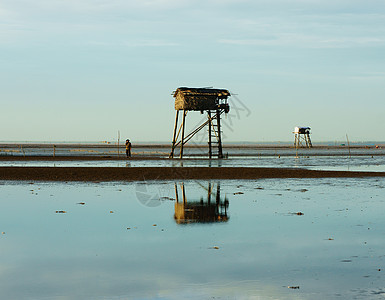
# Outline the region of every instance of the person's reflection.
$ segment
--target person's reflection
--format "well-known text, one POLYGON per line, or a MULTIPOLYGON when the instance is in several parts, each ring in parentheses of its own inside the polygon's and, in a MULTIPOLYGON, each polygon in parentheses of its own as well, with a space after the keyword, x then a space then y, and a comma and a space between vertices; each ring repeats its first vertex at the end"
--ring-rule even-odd
POLYGON ((208 182, 207 195, 207 201, 202 196, 199 201, 187 200, 185 188, 183 182, 180 187, 181 191, 181 199, 178 190, 178 186, 175 182, 175 193, 176 197, 174 218, 177 224, 202 223, 227 222, 229 218, 227 214, 229 203, 228 199, 225 196, 222 200, 220 192, 220 184, 218 183, 216 188, 216 192, 214 192, 214 185, 208 182))

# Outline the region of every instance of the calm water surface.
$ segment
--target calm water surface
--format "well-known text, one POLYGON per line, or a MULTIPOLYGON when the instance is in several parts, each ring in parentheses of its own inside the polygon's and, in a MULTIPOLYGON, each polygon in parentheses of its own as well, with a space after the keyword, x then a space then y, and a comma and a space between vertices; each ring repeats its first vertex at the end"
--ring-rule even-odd
POLYGON ((0 182, 0 268, 0 299, 285 299, 383 299, 385 294, 385 221, 383 214, 385 207, 385 179, 273 179, 253 181, 208 181, 87 184, 0 182))
MULTIPOLYGON (((301 148, 297 150, 288 148, 277 148, 265 149, 245 147, 233 148, 224 148, 224 153, 229 153, 229 158, 221 160, 216 159, 207 160, 207 148, 187 148, 185 151, 187 156, 192 155, 182 161, 178 159, 170 160, 168 159, 169 148, 141 148, 140 146, 133 149, 133 156, 145 158, 151 156, 159 157, 159 159, 151 160, 124 160, 120 161, 114 160, 92 161, 58 161, 54 162, 44 161, 0 161, 0 166, 40 166, 63 167, 85 167, 89 166, 112 167, 161 167, 184 166, 189 167, 193 166, 204 167, 208 166, 219 167, 232 167, 236 166, 241 167, 276 167, 303 168, 319 170, 367 171, 378 171, 385 172, 385 148, 354 148, 350 150, 347 148, 301 148)), ((118 154, 116 149, 106 148, 62 148, 58 147, 55 154, 61 156, 81 155, 107 156, 116 157, 118 154)), ((8 156, 9 155, 21 156, 40 155, 53 155, 52 149, 48 148, 18 148, 16 144, 14 149, 0 149, 0 155, 8 156)), ((124 157, 123 151, 119 156, 124 157)))
POLYGON ((37 166, 60 167, 154 167, 178 167, 182 166, 189 167, 223 167, 270 167, 293 168, 302 168, 320 170, 366 171, 385 172, 385 156, 352 156, 351 158, 343 156, 303 156, 299 157, 289 156, 282 157, 270 156, 265 157, 239 157, 220 160, 216 159, 211 160, 205 159, 185 159, 182 161, 178 159, 172 160, 165 159, 153 160, 128 160, 118 161, 114 160, 100 161, 59 161, 55 162, 43 161, 0 161, 0 166, 37 166))

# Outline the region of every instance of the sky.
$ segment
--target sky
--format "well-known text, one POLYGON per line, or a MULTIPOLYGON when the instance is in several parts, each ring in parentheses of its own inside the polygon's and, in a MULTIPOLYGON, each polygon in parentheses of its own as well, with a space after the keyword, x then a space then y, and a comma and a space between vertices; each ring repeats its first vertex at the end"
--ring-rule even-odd
MULTIPOLYGON (((226 88, 235 96, 230 101, 231 111, 225 120, 224 140, 230 142, 294 141, 292 132, 295 126, 311 126, 313 142, 345 140, 347 134, 351 141, 384 141, 385 81, 385 1, 327 0, 144 0, 140 1, 122 0, 0 0, 0 141, 93 141, 116 140, 119 131, 122 139, 129 138, 134 142, 155 141, 171 141, 175 116, 172 91, 181 86, 226 88)), ((202 118, 199 112, 189 112, 187 119, 187 130, 192 129, 202 118)))

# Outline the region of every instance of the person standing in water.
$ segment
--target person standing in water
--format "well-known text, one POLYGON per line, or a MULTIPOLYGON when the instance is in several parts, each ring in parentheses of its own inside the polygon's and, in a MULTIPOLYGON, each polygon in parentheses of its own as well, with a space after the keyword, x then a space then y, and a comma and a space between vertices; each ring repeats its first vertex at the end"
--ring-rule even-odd
POLYGON ((126 148, 126 155, 127 157, 131 157, 131 146, 132 146, 130 141, 131 140, 127 139, 125 144, 126 148))

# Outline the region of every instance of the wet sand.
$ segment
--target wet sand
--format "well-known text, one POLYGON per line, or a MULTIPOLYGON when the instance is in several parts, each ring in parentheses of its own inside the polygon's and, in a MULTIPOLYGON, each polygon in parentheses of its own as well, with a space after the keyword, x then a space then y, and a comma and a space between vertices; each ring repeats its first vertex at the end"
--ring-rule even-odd
POLYGON ((32 156, 0 156, 0 161, 44 161, 53 162, 58 161, 56 162, 65 161, 120 161, 143 160, 169 160, 169 157, 149 156, 144 156, 146 155, 138 156, 134 156, 130 158, 126 158, 124 155, 119 156, 99 155, 81 155, 55 156, 36 155, 32 156))
POLYGON ((234 179, 251 179, 274 178, 324 178, 381 177, 385 177, 385 172, 363 172, 341 171, 325 171, 301 169, 281 168, 222 167, 126 167, 27 167, 0 167, 0 180, 33 181, 74 181, 87 182, 130 181, 163 180, 181 180, 234 179))

